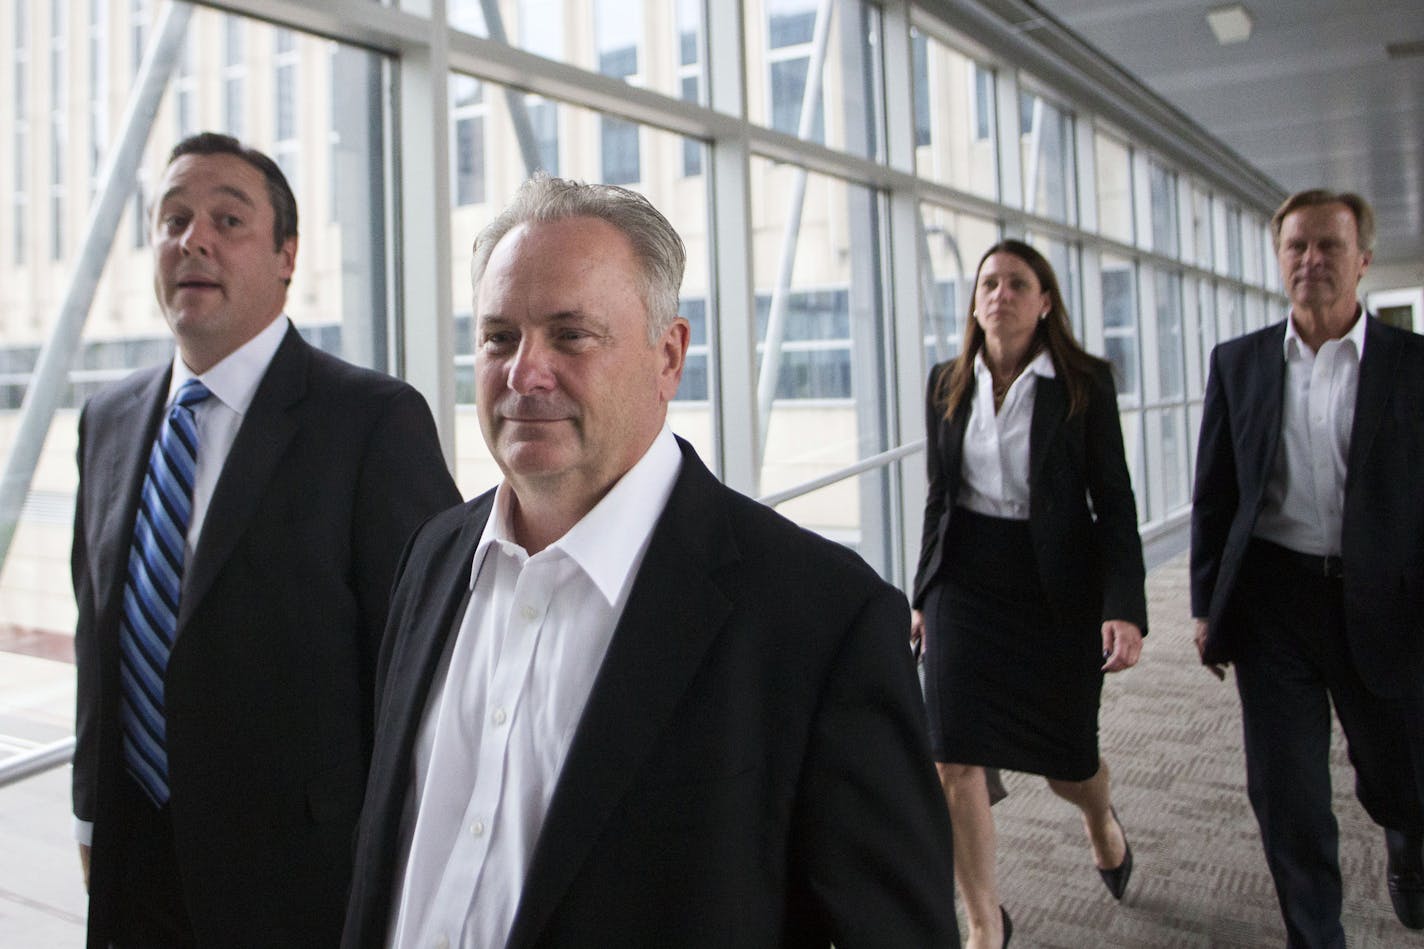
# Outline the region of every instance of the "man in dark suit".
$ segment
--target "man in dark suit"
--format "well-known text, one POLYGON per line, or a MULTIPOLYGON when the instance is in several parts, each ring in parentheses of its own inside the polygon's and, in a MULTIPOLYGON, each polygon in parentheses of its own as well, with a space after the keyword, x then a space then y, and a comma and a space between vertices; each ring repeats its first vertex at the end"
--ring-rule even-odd
POLYGON ((155 291, 178 346, 172 365, 141 371, 93 396, 81 417, 72 567, 77 606, 78 701, 73 801, 90 899, 90 946, 310 947, 337 943, 350 873, 350 847, 371 749, 374 669, 399 550, 422 519, 458 502, 425 400, 405 383, 345 363, 306 344, 282 313, 297 249, 297 204, 272 159, 225 136, 205 132, 174 147, 154 213, 155 291))
POLYGON ((903 633, 909 618, 904 598, 852 555, 719 484, 664 420, 682 373, 689 330, 676 311, 685 255, 678 235, 645 198, 623 189, 536 176, 475 242, 476 370, 481 427, 505 478, 497 490, 433 519, 416 534, 400 569, 378 675, 377 749, 358 835, 356 870, 343 945, 526 947, 956 946, 950 829, 934 780, 914 674, 903 633))
POLYGON ((1424 928, 1424 812, 1420 791, 1424 765, 1424 510, 1419 494, 1424 462, 1424 338, 1389 327, 1367 314, 1357 300, 1357 286, 1370 261, 1374 234, 1372 210, 1358 195, 1312 190, 1290 196, 1271 221, 1284 285, 1292 304, 1288 321, 1219 345, 1213 353, 1203 411, 1192 521, 1191 598, 1200 658, 1220 678, 1225 663, 1234 663, 1242 707, 1248 788, 1292 946, 1343 946, 1341 880, 1328 765, 1332 700, 1356 771, 1358 797, 1372 819, 1385 828, 1389 890, 1397 917, 1410 929, 1424 928))

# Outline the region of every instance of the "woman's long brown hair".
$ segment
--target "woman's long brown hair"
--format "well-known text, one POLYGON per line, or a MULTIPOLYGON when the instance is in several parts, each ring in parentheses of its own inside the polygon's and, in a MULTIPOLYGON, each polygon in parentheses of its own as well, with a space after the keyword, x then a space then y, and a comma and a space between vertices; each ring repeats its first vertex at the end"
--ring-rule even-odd
POLYGON ((1073 416, 1086 409, 1093 374, 1105 363, 1085 351, 1073 336, 1066 308, 1056 275, 1047 259, 1031 245, 1017 239, 1005 239, 991 246, 981 258, 975 272, 974 292, 970 295, 961 350, 949 371, 940 375, 934 394, 936 403, 944 406, 944 419, 949 420, 973 391, 973 360, 984 345, 984 334, 974 314, 979 274, 988 258, 997 253, 1007 253, 1020 259, 1035 273, 1043 290, 1050 295, 1050 311, 1038 322, 1030 352, 1031 356, 1046 348, 1050 354, 1056 375, 1063 380, 1068 394, 1068 416, 1073 416))

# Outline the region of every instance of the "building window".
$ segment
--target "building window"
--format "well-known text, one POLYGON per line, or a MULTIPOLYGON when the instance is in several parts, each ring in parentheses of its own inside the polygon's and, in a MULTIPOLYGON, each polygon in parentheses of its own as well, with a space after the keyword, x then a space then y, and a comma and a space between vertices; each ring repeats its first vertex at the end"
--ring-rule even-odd
POLYGON ((107 41, 108 21, 106 0, 90 0, 88 44, 89 62, 89 97, 90 192, 91 198, 97 191, 99 177, 107 151, 108 113, 107 93, 109 88, 107 41))
POLYGON ((28 235, 26 226, 29 209, 27 186, 28 157, 28 75, 29 63, 28 18, 29 0, 15 0, 13 11, 14 41, 13 84, 14 102, 12 214, 13 263, 18 266, 26 264, 28 235))
POLYGON ((931 97, 933 89, 930 82, 929 74, 928 39, 921 31, 912 28, 911 41, 914 99, 914 142, 916 147, 927 146, 933 142, 933 134, 931 114, 931 97))
POLYGON ((299 192, 298 160, 300 151, 298 94, 299 90, 299 55, 295 32, 279 28, 274 33, 275 53, 275 106, 273 158, 282 170, 294 192, 299 192))
POLYGON ((223 119, 225 131, 241 140, 245 133, 245 85, 247 70, 245 59, 245 36, 243 19, 229 15, 224 18, 224 63, 222 75, 223 101, 223 119))
MULTIPOLYGON (((818 4, 816 0, 768 0, 766 5, 767 25, 767 56, 769 77, 771 128, 793 135, 800 135, 802 105, 805 97, 818 4)), ((820 143, 824 142, 824 96, 819 96, 808 139, 820 143)))
POLYGON ((453 146, 452 167, 454 172, 456 206, 464 206, 484 203, 486 199, 485 122, 486 112, 484 86, 477 78, 455 74, 451 79, 450 88, 453 146))
POLYGON ((1099 231, 1104 235, 1124 243, 1132 243, 1134 234, 1132 190, 1131 148, 1117 139, 1099 132, 1094 137, 1094 149, 1096 169, 1099 231))
POLYGON ((1179 223, 1176 173, 1154 160, 1149 162, 1148 168, 1152 233, 1152 249, 1158 253, 1175 258, 1179 255, 1179 223))
POLYGON ((197 80, 193 71, 194 49, 196 37, 190 32, 185 38, 179 54, 179 60, 173 84, 174 88, 174 109, 176 132, 176 139, 181 140, 196 132, 197 80))
MULTIPOLYGON (((635 3, 632 10, 627 0, 599 0, 595 10, 595 35, 598 70, 602 74, 622 79, 632 85, 641 85, 639 45, 638 41, 643 22, 641 3, 635 3)), ((601 115, 601 178, 606 183, 624 185, 633 184, 642 180, 638 124, 613 116, 601 115)))
POLYGON ((708 401, 710 390, 709 352, 706 299, 700 298, 683 298, 679 303, 679 314, 687 320, 690 326, 689 345, 685 361, 682 380, 675 396, 675 401, 708 401))
POLYGON ((540 168, 555 176, 560 175, 559 136, 559 114, 557 102, 526 95, 524 99, 528 116, 533 129, 538 148, 540 168))
MULTIPOLYGON (((701 104, 701 42, 699 34, 701 21, 696 0, 677 0, 678 33, 677 37, 678 65, 677 70, 680 96, 683 101, 701 104)), ((684 139, 682 145, 682 175, 686 177, 700 175, 702 171, 703 143, 693 139, 684 139)))
MULTIPOLYGON (((790 291, 787 298, 780 368, 777 378, 775 399, 851 399, 852 394, 849 294, 844 288, 812 291, 790 291)), ((756 299, 758 326, 757 356, 759 369, 771 306, 771 294, 758 293, 756 299)))
POLYGON ((51 153, 50 206, 51 261, 59 261, 64 258, 65 234, 66 177, 65 170, 67 131, 66 37, 66 3, 54 3, 51 7, 49 56, 51 93, 50 127, 51 153))
POLYGON ((1119 397, 1136 403, 1138 397, 1137 303, 1134 281, 1134 268, 1131 261, 1103 255, 1101 269, 1101 282, 1105 354, 1113 369, 1119 397))
POLYGON ((1071 221, 1074 216, 1074 169, 1072 149, 1072 116, 1038 94, 1022 91, 1019 97, 1023 194, 1025 211, 1061 221, 1071 221))

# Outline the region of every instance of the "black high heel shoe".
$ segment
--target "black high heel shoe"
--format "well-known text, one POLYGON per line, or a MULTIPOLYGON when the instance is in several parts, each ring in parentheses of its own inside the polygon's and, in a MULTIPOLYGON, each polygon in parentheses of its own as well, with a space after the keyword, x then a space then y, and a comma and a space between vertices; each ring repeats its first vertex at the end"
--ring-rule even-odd
POLYGON ((1114 809, 1109 809, 1122 834, 1124 843, 1125 853, 1123 860, 1116 868, 1098 870, 1104 884, 1115 899, 1121 901, 1127 887, 1133 868, 1133 853, 1122 824, 1114 809))
POLYGON ((1002 949, 1008 949, 1013 930, 1012 920, 1007 911, 1001 903, 1000 908, 1003 934, 1002 949))

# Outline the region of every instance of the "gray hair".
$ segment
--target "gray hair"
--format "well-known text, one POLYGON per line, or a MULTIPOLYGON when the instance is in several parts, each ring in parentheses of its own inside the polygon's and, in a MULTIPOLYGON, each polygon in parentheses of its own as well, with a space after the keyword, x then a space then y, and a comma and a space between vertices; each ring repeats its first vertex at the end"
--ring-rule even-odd
POLYGON ((482 230, 474 242, 471 270, 476 299, 490 257, 497 244, 517 226, 529 223, 546 223, 581 217, 596 218, 614 226, 628 239, 641 268, 639 291, 647 313, 649 342, 656 343, 676 318, 686 255, 683 241, 668 221, 644 195, 619 186, 562 179, 538 171, 521 186, 511 203, 482 230))

